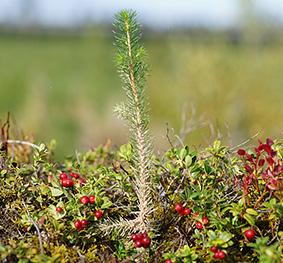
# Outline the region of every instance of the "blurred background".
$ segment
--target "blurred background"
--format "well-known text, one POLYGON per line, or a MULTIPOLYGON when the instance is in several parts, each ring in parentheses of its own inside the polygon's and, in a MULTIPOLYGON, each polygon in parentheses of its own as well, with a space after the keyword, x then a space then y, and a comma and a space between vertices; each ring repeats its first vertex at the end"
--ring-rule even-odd
POLYGON ((55 137, 57 144, 57 158, 98 145, 110 138, 114 146, 127 141, 127 132, 123 123, 113 115, 113 106, 124 99, 120 81, 116 73, 113 61, 114 54, 112 30, 112 22, 114 13, 124 8, 134 9, 138 12, 140 21, 143 25, 143 42, 148 51, 151 70, 148 79, 148 91, 151 107, 151 126, 157 148, 161 150, 168 148, 167 133, 171 136, 177 134, 189 144, 196 146, 204 146, 219 137, 230 145, 238 144, 259 132, 259 137, 282 137, 283 91, 283 1, 273 0, 151 0, 136 1, 80 0, 0 0, 0 120, 5 121, 7 111, 11 112, 14 125, 19 131, 34 137, 38 141, 48 142, 55 137))

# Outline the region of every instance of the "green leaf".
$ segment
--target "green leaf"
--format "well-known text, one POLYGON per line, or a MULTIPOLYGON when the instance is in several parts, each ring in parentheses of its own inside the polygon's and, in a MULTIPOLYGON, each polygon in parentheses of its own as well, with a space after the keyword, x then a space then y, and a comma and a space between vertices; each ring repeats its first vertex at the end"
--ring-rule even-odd
POLYGON ((251 215, 258 216, 258 212, 256 210, 249 208, 247 210, 246 208, 246 212, 251 215))
POLYGON ((208 232, 209 239, 212 241, 216 239, 217 237, 216 233, 214 231, 210 230, 208 232))
POLYGON ((58 188, 50 187, 51 192, 52 196, 59 196, 63 194, 63 191, 62 190, 58 188))
POLYGON ((4 169, 3 170, 2 169, 0 173, 2 177, 3 176, 7 173, 7 172, 8 171, 4 169))
POLYGON ((187 154, 187 150, 184 148, 182 148, 179 154, 180 159, 183 160, 187 154))
POLYGON ((43 195, 44 195, 48 194, 49 190, 49 187, 45 184, 41 184, 40 186, 40 190, 43 195))
POLYGON ((110 207, 112 204, 112 203, 109 198, 105 197, 102 198, 103 204, 101 205, 101 209, 105 209, 110 207))
POLYGON ((193 192, 190 196, 189 195, 190 199, 199 199, 200 193, 198 192, 193 192))
POLYGON ((204 168, 206 173, 209 174, 212 172, 212 169, 206 161, 204 164, 204 168))
POLYGON ((232 234, 226 231, 222 232, 221 231, 219 238, 225 243, 229 241, 233 236, 232 234))
POLYGON ((128 161, 130 161, 132 153, 132 148, 130 144, 123 144, 125 145, 121 145, 119 151, 119 156, 124 159, 128 161))
POLYGON ((0 251, 1 253, 5 252, 6 248, 5 250, 5 247, 0 244, 0 251))
POLYGON ((243 214, 245 215, 243 216, 250 225, 254 226, 255 224, 255 220, 253 216, 249 214, 245 213, 247 214, 243 214))
POLYGON ((38 151, 40 151, 40 152, 45 150, 46 148, 45 144, 41 143, 38 147, 38 151))
POLYGON ((192 159, 190 155, 187 155, 185 159, 185 163, 186 167, 189 167, 192 163, 192 159))
POLYGON ((218 140, 216 140, 215 142, 214 140, 213 148, 218 149, 220 148, 221 144, 222 143, 218 140))
POLYGON ((236 216, 237 217, 233 217, 232 221, 232 225, 236 225, 236 224, 238 221, 238 217, 236 216))

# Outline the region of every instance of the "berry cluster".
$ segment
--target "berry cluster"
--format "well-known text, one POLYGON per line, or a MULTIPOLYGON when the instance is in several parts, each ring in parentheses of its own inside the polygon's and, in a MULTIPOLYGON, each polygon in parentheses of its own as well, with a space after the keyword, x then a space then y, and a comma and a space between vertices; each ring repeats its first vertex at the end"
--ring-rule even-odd
POLYGON ((95 196, 91 195, 92 196, 87 197, 89 196, 83 196, 80 198, 80 202, 85 205, 89 204, 87 203, 94 204, 96 199, 95 196))
MULTIPOLYGON (((191 209, 186 207, 184 208, 183 204, 179 203, 175 204, 175 209, 179 214, 180 216, 189 215, 191 214, 191 209)), ((203 225, 207 225, 209 224, 209 220, 208 217, 204 216, 203 218, 202 216, 201 222, 197 221, 196 222, 195 224, 196 228, 200 230, 203 229, 203 225)), ((197 213, 194 213, 193 217, 196 218, 199 216, 199 213, 195 212, 197 213)))
POLYGON ((184 208, 183 204, 179 203, 175 204, 175 210, 178 212, 180 216, 186 215, 190 215, 191 211, 190 208, 184 208))
POLYGON ((80 186, 83 186, 86 182, 86 180, 84 178, 80 177, 80 175, 76 173, 72 172, 71 172, 68 174, 64 172, 62 172, 59 177, 60 179, 61 185, 66 188, 69 188, 74 186, 74 183, 73 179, 77 179, 79 182, 80 186))
MULTIPOLYGON (((79 220, 76 220, 74 223, 74 225, 77 231, 79 231, 86 228, 89 222, 87 221, 89 220, 83 219, 79 220)), ((99 219, 103 217, 103 212, 101 210, 97 210, 94 212, 94 216, 98 219, 99 219)))
POLYGON ((135 248, 139 248, 144 247, 142 248, 147 248, 149 247, 151 243, 151 239, 146 232, 142 233, 138 233, 132 234, 131 238, 134 243, 135 248))
MULTIPOLYGON (((80 198, 80 202, 84 205, 85 205, 89 204, 87 203, 94 204, 96 200, 96 197, 92 195, 91 196, 87 197, 89 196, 83 196, 80 198)), ((99 210, 95 210, 97 211, 94 211, 94 216, 98 219, 102 218, 103 216, 103 211, 99 210)))
MULTIPOLYGON (((69 174, 62 172, 59 177, 60 179, 61 185, 64 187, 73 187, 74 185, 74 181, 72 180, 78 180, 78 181, 81 187, 82 186, 86 183, 86 181, 83 177, 82 179, 79 174, 73 172, 69 172, 69 174)), ((84 205, 93 204, 96 202, 96 198, 94 195, 86 196, 87 195, 80 197, 79 202, 84 205)), ((80 219, 82 220, 77 220, 73 223, 77 231, 81 231, 81 230, 86 228, 89 222, 85 219, 80 219)), ((99 210, 95 210, 94 213, 94 217, 95 215, 96 219, 101 219, 103 216, 103 211, 99 210)), ((64 210, 60 207, 56 207, 56 213, 60 213, 64 210)))
MULTIPOLYGON (((74 223, 74 225, 77 231, 81 231, 81 230, 86 228, 89 222, 87 221, 89 220, 83 219, 79 220, 76 220, 74 223)), ((96 210, 94 213, 94 216, 98 219, 102 218, 103 214, 104 213, 100 210, 96 210)))
POLYGON ((220 259, 220 260, 225 258, 226 256, 225 252, 224 251, 219 249, 218 247, 214 246, 213 245, 210 249, 214 254, 214 258, 216 259, 220 259))
POLYGON ((81 231, 82 229, 86 228, 89 222, 85 219, 80 219, 82 220, 76 220, 74 223, 74 225, 77 230, 77 231, 81 231))

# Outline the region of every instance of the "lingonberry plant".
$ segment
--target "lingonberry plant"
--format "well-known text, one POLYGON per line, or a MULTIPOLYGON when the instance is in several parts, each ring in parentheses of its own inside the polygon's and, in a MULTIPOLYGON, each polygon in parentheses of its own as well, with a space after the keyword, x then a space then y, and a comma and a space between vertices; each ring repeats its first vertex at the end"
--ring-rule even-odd
POLYGON ((53 157, 54 143, 47 145, 36 145, 30 142, 10 139, 7 121, 2 125, 1 132, 0 159, 0 200, 2 216, 0 218, 0 259, 4 262, 175 262, 248 262, 277 263, 282 262, 283 219, 283 141, 267 139, 264 143, 260 140, 256 146, 226 147, 218 140, 206 149, 194 149, 187 146, 179 148, 173 146, 164 153, 157 155, 153 154, 148 125, 148 112, 144 89, 147 67, 144 60, 145 52, 140 43, 141 32, 134 11, 122 11, 115 18, 115 43, 117 51, 116 62, 127 97, 127 102, 118 106, 115 111, 129 124, 130 142, 117 148, 111 148, 109 143, 60 162, 56 162, 53 157))

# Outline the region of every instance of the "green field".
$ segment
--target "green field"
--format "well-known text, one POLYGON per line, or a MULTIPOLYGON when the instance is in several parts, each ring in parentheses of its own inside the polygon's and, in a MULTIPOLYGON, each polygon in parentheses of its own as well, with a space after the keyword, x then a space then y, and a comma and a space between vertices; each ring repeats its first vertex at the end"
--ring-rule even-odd
MULTIPOLYGON (((187 114, 190 120, 192 104, 196 112, 192 127, 197 125, 197 129, 188 135, 187 142, 194 145, 205 145, 220 134, 226 142, 237 144, 258 132, 263 139, 265 136, 280 137, 283 130, 282 120, 283 112, 282 102, 283 98, 283 47, 282 43, 265 45, 234 45, 222 39, 216 39, 209 41, 192 41, 189 34, 180 36, 165 34, 153 37, 145 35, 145 46, 148 51, 151 68, 148 85, 148 93, 150 97, 153 135, 161 150, 169 145, 166 139, 166 123, 178 133, 182 123, 182 113, 187 114)), ((76 149, 81 150, 105 142, 108 137, 116 144, 126 141, 126 133, 122 122, 116 119, 112 112, 114 105, 123 99, 119 80, 113 63, 114 51, 111 38, 100 34, 83 36, 46 36, 26 35, 14 36, 0 35, 0 116, 3 121, 8 110, 12 113, 16 128, 34 136, 37 141, 48 141, 56 137, 58 156, 72 154, 76 149)))

